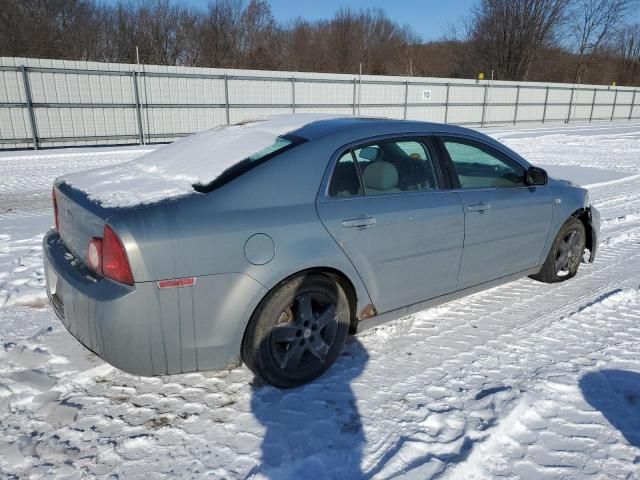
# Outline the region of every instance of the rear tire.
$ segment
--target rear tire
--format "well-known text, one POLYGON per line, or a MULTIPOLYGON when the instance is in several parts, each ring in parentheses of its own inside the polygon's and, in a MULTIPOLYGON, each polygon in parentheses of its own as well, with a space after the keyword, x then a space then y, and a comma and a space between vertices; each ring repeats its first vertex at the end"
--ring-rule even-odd
POLYGON ((584 225, 578 218, 571 217, 562 227, 554 241, 543 266, 539 273, 530 276, 531 278, 546 283, 555 283, 565 281, 575 276, 577 272, 582 259, 586 242, 586 233, 584 225))
POLYGON ((256 309, 246 329, 241 352, 243 361, 254 374, 271 385, 282 388, 292 388, 308 383, 323 374, 334 362, 341 352, 350 324, 349 302, 345 293, 340 285, 328 276, 316 273, 309 273, 293 277, 271 290, 256 309))

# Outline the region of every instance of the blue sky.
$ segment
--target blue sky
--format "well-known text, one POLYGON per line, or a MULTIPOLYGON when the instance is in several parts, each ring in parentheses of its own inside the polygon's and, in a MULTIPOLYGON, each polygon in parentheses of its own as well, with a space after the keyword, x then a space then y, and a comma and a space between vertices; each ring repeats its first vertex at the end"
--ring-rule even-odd
MULTIPOLYGON (((367 8, 383 8, 391 19, 401 24, 408 24, 427 41, 441 38, 446 33, 448 24, 459 24, 461 19, 467 15, 475 0, 349 0, 270 0, 273 13, 278 20, 284 22, 300 17, 309 20, 314 20, 332 17, 338 8, 349 6, 354 9, 367 8)), ((206 7, 208 0, 185 0, 184 3, 200 7, 206 7)))
POLYGON ((463 17, 467 16, 469 11, 475 0, 396 0, 392 1, 386 0, 319 0, 315 1, 277 0, 271 0, 272 11, 277 18, 282 21, 290 20, 299 16, 308 19, 330 18, 340 6, 349 6, 353 8, 381 8, 385 10, 391 19, 401 24, 409 24, 420 35, 426 40, 438 39, 446 33, 448 24, 459 24, 463 17))

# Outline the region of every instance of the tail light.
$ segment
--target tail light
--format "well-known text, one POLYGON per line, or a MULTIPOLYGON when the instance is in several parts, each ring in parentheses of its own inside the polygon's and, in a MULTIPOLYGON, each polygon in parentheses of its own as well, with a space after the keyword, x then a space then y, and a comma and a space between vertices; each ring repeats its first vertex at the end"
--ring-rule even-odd
POLYGON ((103 274, 102 267, 102 260, 103 242, 102 238, 98 238, 96 237, 91 240, 88 247, 86 257, 86 262, 91 269, 97 273, 101 275, 103 274))
POLYGON ((103 276, 124 284, 133 285, 133 279, 132 274, 126 253, 120 240, 114 231, 106 224, 103 233, 103 238, 92 238, 87 249, 86 262, 91 269, 103 276))
POLYGON ((124 284, 133 285, 133 279, 126 252, 120 240, 112 229, 105 224, 102 248, 102 269, 104 276, 124 284))
POLYGON ((55 186, 52 190, 52 200, 54 213, 54 217, 55 227, 58 232, 59 230, 59 213, 56 195, 55 186))

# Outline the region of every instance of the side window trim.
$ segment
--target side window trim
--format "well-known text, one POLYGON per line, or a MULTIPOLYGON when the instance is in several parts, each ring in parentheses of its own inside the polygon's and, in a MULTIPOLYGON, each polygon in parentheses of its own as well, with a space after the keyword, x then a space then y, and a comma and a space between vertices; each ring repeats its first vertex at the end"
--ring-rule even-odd
POLYGON ((362 196, 366 196, 366 191, 360 166, 355 155, 354 147, 350 147, 349 149, 351 156, 353 162, 356 170, 359 184, 360 188, 360 190, 362 193, 361 195, 357 195, 358 197, 362 196))
POLYGON ((443 182, 443 189, 448 190, 460 188, 459 181, 455 172, 453 169, 453 164, 439 136, 431 134, 428 138, 436 155, 439 170, 439 174, 443 182))
POLYGON ((324 177, 320 190, 324 192, 322 196, 326 199, 334 199, 360 198, 365 196, 364 184, 362 178, 359 166, 352 147, 348 147, 336 151, 332 157, 331 163, 328 169, 330 175, 324 177), (348 153, 350 156, 357 179, 360 193, 353 194, 345 196, 333 195, 330 192, 331 186, 336 174, 337 167, 340 162, 348 153))
POLYGON ((445 174, 437 146, 434 143, 431 135, 424 135, 419 137, 415 137, 416 140, 424 146, 426 152, 433 157, 433 165, 438 184, 436 190, 437 191, 447 190, 450 189, 450 182, 448 176, 445 174))
MULTIPOLYGON (((454 163, 445 145, 447 140, 471 146, 479 149, 504 162, 508 165, 514 165, 521 169, 524 175, 526 172, 526 167, 516 160, 507 155, 501 151, 481 140, 453 134, 438 134, 434 136, 445 161, 447 165, 447 170, 451 178, 453 189, 463 189, 460 182, 454 163)), ((500 188, 521 188, 526 187, 526 183, 521 186, 505 187, 500 188)), ((479 189, 497 188, 499 187, 476 187, 479 189)), ((467 190, 471 190, 475 188, 468 188, 467 190)))

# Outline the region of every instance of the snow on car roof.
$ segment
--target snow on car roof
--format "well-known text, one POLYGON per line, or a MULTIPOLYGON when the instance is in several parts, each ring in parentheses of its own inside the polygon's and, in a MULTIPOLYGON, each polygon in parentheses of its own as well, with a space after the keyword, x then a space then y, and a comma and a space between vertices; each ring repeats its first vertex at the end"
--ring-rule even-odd
POLYGON ((189 136, 153 151, 135 160, 116 165, 68 175, 60 179, 73 187, 86 193, 89 198, 105 207, 127 207, 158 202, 165 199, 187 195, 193 193, 193 184, 209 184, 231 167, 254 154, 273 145, 277 138, 317 121, 343 117, 339 115, 317 114, 288 114, 265 117, 235 125, 215 128, 189 136))

